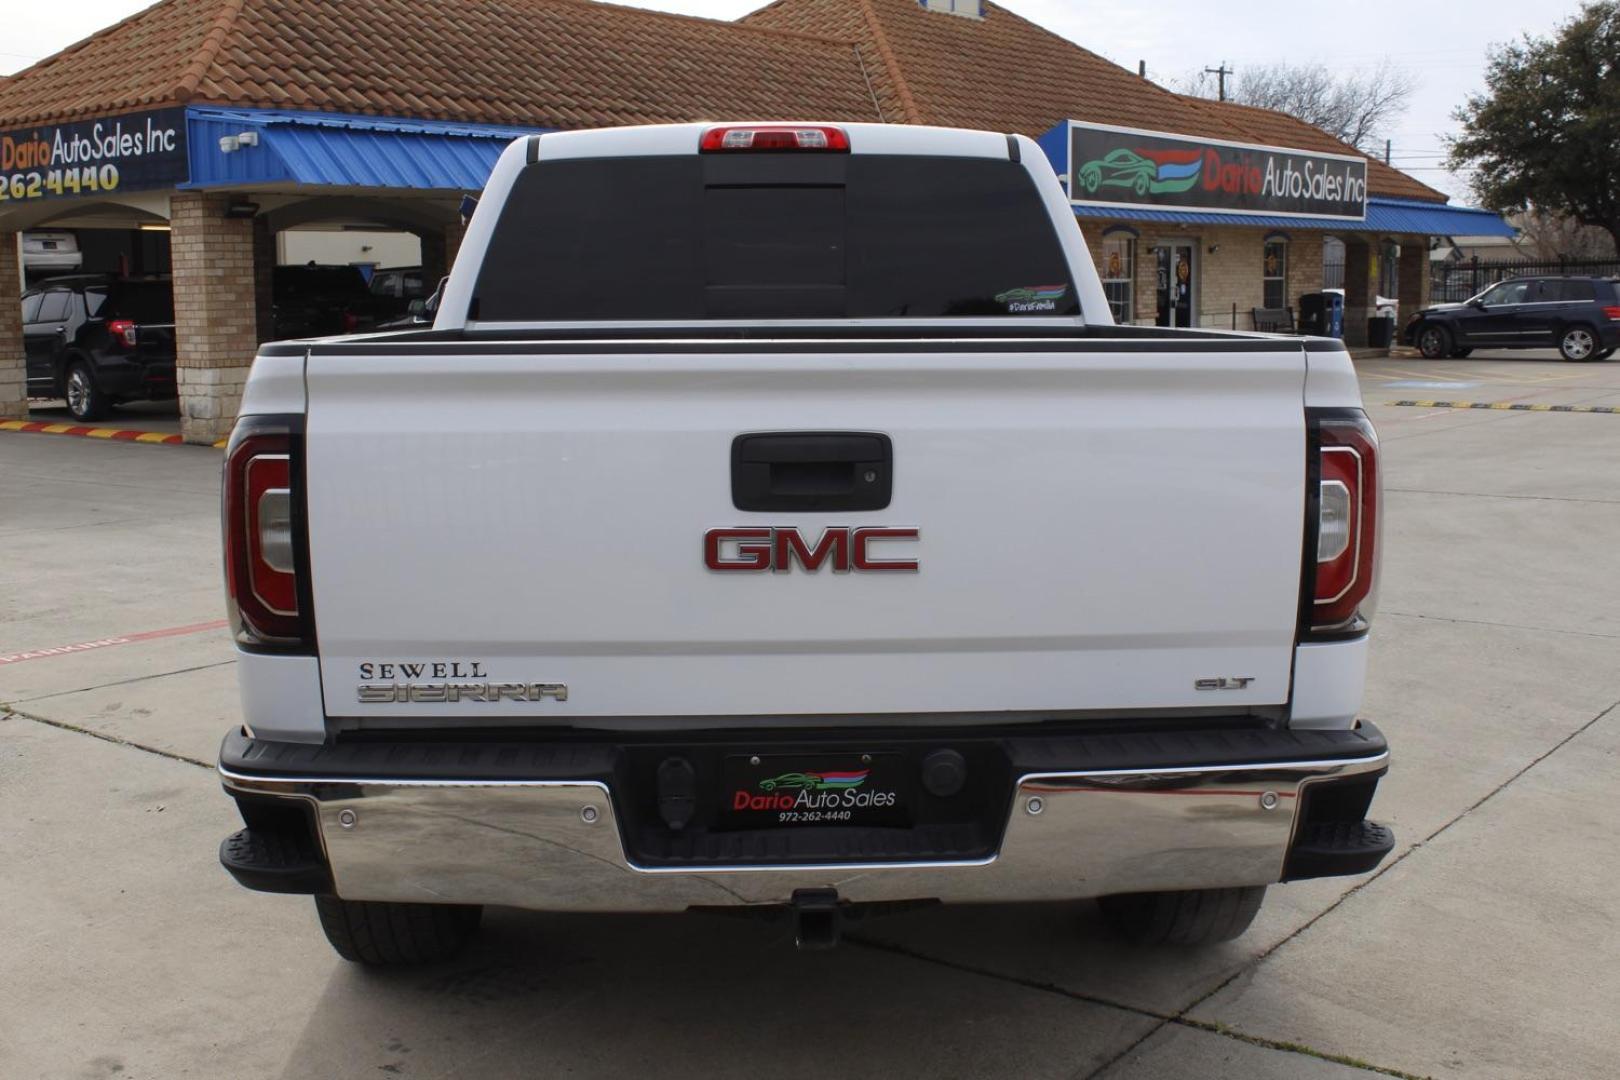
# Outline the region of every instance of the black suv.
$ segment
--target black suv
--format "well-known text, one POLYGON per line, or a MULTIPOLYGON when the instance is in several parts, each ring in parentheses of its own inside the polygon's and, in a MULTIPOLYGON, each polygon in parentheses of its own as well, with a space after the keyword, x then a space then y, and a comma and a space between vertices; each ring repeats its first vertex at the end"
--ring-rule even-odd
POLYGON ((1620 280, 1591 277, 1540 277, 1505 280, 1462 304, 1441 304, 1416 313, 1406 327, 1405 342, 1419 348, 1425 358, 1465 357, 1476 347, 1507 348, 1557 348, 1566 361, 1604 360, 1620 347, 1620 280))
POLYGON ((74 418, 84 421, 100 418, 117 402, 135 399, 160 399, 176 397, 174 314, 171 283, 166 279, 137 280, 88 275, 46 279, 23 293, 21 302, 29 396, 64 397, 74 418))

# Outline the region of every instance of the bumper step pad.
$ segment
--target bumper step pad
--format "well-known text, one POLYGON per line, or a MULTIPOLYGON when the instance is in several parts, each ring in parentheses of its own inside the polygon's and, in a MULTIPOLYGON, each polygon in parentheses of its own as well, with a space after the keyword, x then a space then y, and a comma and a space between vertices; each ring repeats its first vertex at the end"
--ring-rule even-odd
POLYGON ((1393 830, 1387 826, 1364 820, 1359 822, 1334 822, 1305 825, 1290 850, 1284 880, 1293 881, 1332 876, 1356 875, 1372 871, 1393 850, 1395 839, 1393 830))
POLYGON ((332 891, 331 874, 312 837, 285 830, 245 828, 227 837, 220 846, 220 863, 243 886, 258 891, 297 894, 328 893, 332 891))

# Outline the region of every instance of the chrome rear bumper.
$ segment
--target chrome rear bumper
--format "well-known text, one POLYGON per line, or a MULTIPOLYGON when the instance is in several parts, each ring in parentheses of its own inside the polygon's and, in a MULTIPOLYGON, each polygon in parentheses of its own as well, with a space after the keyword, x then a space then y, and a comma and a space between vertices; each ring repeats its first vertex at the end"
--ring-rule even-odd
POLYGON ((1301 826, 1300 807, 1313 786, 1370 777, 1388 767, 1381 736, 1374 752, 1355 757, 1198 766, 1093 769, 1019 774, 999 848, 988 857, 965 860, 675 867, 637 865, 627 852, 609 784, 599 780, 504 779, 482 780, 283 774, 241 771, 221 762, 220 774, 227 791, 241 799, 289 800, 307 805, 333 892, 351 900, 498 904, 557 911, 679 911, 693 906, 785 904, 797 889, 836 889, 840 898, 856 903, 932 899, 956 903, 1072 899, 1119 893, 1270 884, 1281 880, 1301 826))

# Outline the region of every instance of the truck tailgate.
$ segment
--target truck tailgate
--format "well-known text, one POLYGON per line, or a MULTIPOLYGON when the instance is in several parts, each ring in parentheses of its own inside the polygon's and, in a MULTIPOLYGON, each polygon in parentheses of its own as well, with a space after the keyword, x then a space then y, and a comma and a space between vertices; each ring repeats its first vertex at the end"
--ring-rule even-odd
POLYGON ((569 719, 840 714, 852 721, 892 713, 1241 707, 1286 702, 1295 634, 1306 484, 1302 349, 1288 342, 1186 341, 804 343, 783 342, 337 346, 308 358, 308 524, 323 690, 329 716, 569 719), (733 507, 730 451, 738 433, 871 430, 893 441, 893 500, 885 510, 837 513, 740 511, 733 507), (718 573, 704 565, 704 533, 720 526, 798 527, 812 542, 827 525, 917 528, 918 539, 888 550, 917 559, 917 573, 804 572, 718 573), (532 697, 437 689, 488 682, 553 687, 532 697), (391 699, 363 701, 362 686, 404 687, 391 699))

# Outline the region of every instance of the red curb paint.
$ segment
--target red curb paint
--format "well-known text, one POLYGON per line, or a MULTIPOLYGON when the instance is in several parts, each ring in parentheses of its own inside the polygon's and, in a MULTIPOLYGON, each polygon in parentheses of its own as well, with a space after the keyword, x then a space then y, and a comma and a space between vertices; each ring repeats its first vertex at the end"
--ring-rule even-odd
POLYGON ((110 637, 89 641, 10 654, 0 654, 0 666, 70 654, 96 650, 109 647, 174 636, 180 636, 221 629, 229 625, 224 619, 201 623, 110 637))

